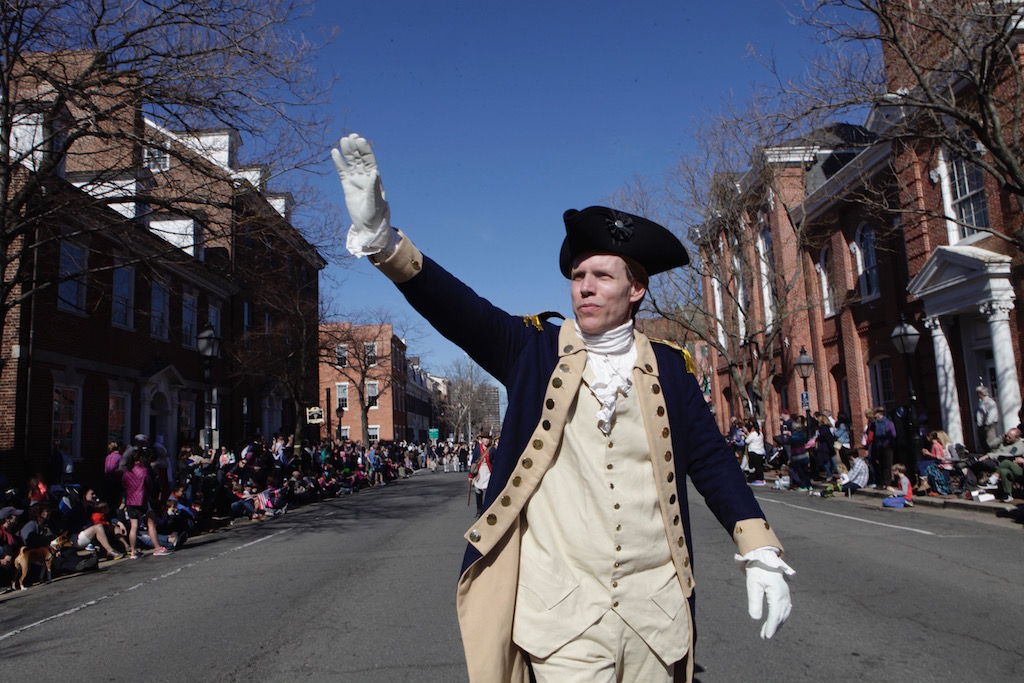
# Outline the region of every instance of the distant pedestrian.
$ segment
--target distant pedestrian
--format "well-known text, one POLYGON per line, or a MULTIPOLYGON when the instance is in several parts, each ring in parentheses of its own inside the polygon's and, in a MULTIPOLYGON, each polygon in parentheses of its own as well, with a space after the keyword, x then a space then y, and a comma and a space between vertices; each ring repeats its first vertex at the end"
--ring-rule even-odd
POLYGON ((987 452, 1000 446, 1001 440, 998 427, 999 416, 997 403, 990 397, 988 388, 980 384, 975 391, 979 402, 975 415, 979 433, 979 450, 987 452))

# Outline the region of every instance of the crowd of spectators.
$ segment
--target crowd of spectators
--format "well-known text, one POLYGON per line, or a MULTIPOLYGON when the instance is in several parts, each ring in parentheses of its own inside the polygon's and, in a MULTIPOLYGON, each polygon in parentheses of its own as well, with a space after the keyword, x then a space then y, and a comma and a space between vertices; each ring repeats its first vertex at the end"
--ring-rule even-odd
MULTIPOLYGON (((190 537, 236 521, 261 520, 285 514, 289 509, 368 488, 386 486, 425 466, 435 467, 439 457, 431 448, 409 443, 376 443, 364 448, 357 442, 302 444, 297 449, 291 436, 274 434, 270 439, 259 436, 234 450, 226 446, 204 451, 186 446, 172 457, 159 435, 152 444, 147 436, 139 433, 128 447, 114 442, 108 446, 99 485, 87 487, 73 482, 74 468, 61 456, 51 484, 42 473, 30 477, 23 487, 0 492, 0 593, 20 583, 20 570, 14 565, 21 549, 53 548, 53 575, 96 569, 101 561, 136 559, 151 550, 154 557, 166 556, 181 548, 190 537)), ((43 566, 32 566, 27 583, 43 580, 43 566)))

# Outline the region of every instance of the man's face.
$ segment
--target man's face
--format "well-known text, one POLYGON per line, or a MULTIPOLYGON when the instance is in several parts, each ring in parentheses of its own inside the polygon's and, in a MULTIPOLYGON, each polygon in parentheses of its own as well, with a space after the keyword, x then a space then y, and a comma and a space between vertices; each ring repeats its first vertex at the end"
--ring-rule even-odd
POLYGON ((571 270, 571 290, 573 311, 581 331, 587 334, 601 334, 630 321, 633 305, 641 300, 647 289, 638 281, 630 282, 625 261, 616 255, 595 254, 579 260, 571 270))
POLYGON ((1014 428, 1004 433, 1002 440, 1005 445, 1009 445, 1014 443, 1021 438, 1021 433, 1019 429, 1014 428))

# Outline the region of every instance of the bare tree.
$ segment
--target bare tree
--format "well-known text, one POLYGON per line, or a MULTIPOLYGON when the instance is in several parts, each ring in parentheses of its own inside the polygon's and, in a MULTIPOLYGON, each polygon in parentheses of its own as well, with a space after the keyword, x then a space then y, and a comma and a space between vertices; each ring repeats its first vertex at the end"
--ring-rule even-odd
POLYGON ((86 238, 97 231, 124 257, 121 264, 159 261, 181 252, 180 235, 169 229, 183 218, 204 226, 195 248, 224 246, 229 238, 235 187, 247 184, 262 190, 269 178, 322 161, 321 123, 316 112, 327 92, 313 72, 312 58, 317 47, 291 28, 312 3, 305 0, 159 0, 143 3, 132 0, 7 0, 0 4, 0 270, 0 337, 11 310, 66 279, 90 276, 86 268, 41 279, 30 278, 34 255, 69 237, 86 238), (224 147, 210 148, 236 133, 252 144, 247 166, 241 168, 224 147), (82 221, 61 232, 42 229, 66 215, 111 208, 103 221, 82 221), (155 250, 153 240, 138 240, 140 226, 165 239, 164 248, 155 250), (205 133, 213 129, 235 131, 211 137, 205 133), (69 194, 67 187, 85 191, 69 194))
POLYGON ((768 58, 765 62, 775 75, 778 86, 766 99, 786 103, 778 108, 780 127, 806 126, 808 121, 865 120, 878 137, 878 144, 891 144, 893 175, 905 199, 919 195, 909 171, 916 156, 932 168, 938 167, 940 153, 948 160, 961 159, 965 177, 954 182, 972 183, 985 176, 1016 202, 1012 225, 995 227, 971 204, 955 207, 951 215, 919 207, 924 202, 887 202, 884 193, 866 198, 891 214, 902 213, 904 221, 938 218, 958 222, 963 230, 987 232, 1024 252, 1024 151, 1021 128, 1024 103, 1021 38, 1024 34, 1024 16, 1019 3, 1003 0, 937 0, 926 2, 903 0, 805 0, 796 19, 817 31, 822 46, 800 79, 787 79, 768 58))
POLYGON ((464 434, 470 442, 474 435, 485 428, 489 430, 495 427, 486 417, 487 413, 486 399, 488 390, 492 391, 495 385, 488 379, 488 375, 467 357, 452 361, 443 367, 440 373, 448 382, 448 402, 445 413, 446 424, 460 439, 464 434))

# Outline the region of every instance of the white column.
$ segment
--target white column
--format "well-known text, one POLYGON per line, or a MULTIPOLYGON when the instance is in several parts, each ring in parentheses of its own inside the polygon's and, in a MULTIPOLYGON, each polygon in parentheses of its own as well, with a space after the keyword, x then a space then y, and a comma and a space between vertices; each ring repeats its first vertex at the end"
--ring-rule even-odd
POLYGON ((955 376, 955 362, 940 319, 936 317, 926 317, 923 321, 926 328, 931 331, 935 360, 935 367, 942 422, 943 428, 954 443, 964 444, 964 433, 957 386, 955 376))
POLYGON ((1012 301, 992 301, 982 305, 981 312, 987 316, 990 329, 993 356, 997 378, 998 392, 997 400, 1001 417, 1002 431, 1004 432, 1018 425, 1018 412, 1021 407, 1021 396, 1012 341, 1012 335, 1008 313, 1013 307, 1012 301))

